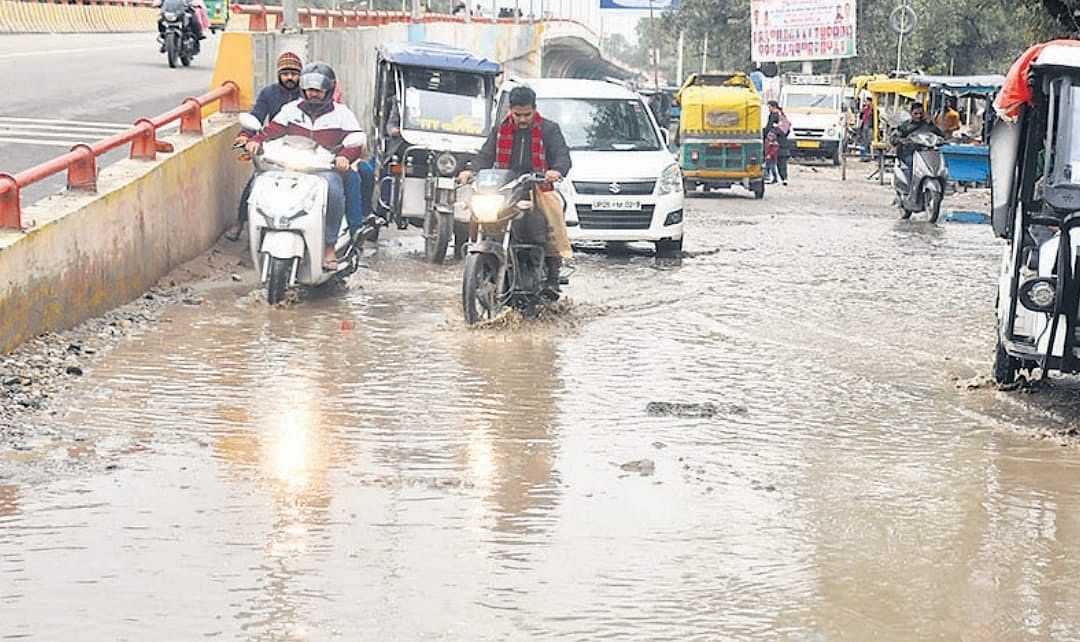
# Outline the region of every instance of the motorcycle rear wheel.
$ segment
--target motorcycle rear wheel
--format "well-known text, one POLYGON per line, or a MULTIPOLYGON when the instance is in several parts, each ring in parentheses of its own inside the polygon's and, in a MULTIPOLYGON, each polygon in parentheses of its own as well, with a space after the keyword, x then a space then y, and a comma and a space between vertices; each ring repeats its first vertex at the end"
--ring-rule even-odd
POLYGON ((170 32, 165 35, 165 46, 168 63, 171 69, 177 66, 180 44, 177 34, 170 32))
POLYGON ((471 326, 482 320, 490 320, 496 317, 504 307, 499 280, 499 269, 498 260, 490 254, 472 253, 467 256, 463 276, 462 299, 465 320, 471 326))

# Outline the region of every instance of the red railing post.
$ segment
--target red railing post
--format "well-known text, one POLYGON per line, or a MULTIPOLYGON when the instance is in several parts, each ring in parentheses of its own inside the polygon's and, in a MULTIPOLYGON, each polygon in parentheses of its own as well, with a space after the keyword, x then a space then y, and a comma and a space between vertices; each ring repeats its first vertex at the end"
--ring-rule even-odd
POLYGON ((254 5, 254 11, 249 14, 249 31, 258 32, 265 32, 267 29, 267 16, 265 7, 260 4, 258 5, 254 5))
POLYGON ((70 150, 74 152, 83 152, 81 157, 68 167, 67 182, 68 189, 96 191, 96 182, 97 174, 95 153, 89 145, 83 144, 76 144, 70 150))
POLYGON ((16 180, 13 176, 5 173, 0 173, 0 228, 21 230, 20 189, 16 180))
POLYGON ((224 113, 238 113, 244 111, 240 104, 240 93, 238 85, 232 81, 226 81, 221 85, 224 87, 230 87, 232 90, 220 99, 220 111, 224 113))
POLYGON ((201 135, 203 134, 202 119, 202 105, 196 98, 188 97, 183 102, 184 105, 188 105, 189 109, 181 116, 180 123, 180 133, 184 134, 188 133, 201 135))
POLYGON ((147 118, 141 118, 135 121, 134 128, 138 131, 131 143, 131 151, 130 158, 134 159, 155 160, 157 148, 156 141, 156 131, 153 122, 147 118))

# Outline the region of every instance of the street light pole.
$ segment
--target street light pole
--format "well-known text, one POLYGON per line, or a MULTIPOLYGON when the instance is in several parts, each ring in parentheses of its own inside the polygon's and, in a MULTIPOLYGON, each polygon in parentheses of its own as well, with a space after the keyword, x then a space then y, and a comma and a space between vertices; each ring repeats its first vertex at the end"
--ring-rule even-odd
POLYGON ((653 48, 652 52, 654 77, 654 89, 659 90, 658 69, 659 48, 656 42, 656 38, 657 34, 655 17, 653 5, 653 0, 649 0, 649 11, 651 31, 653 48))

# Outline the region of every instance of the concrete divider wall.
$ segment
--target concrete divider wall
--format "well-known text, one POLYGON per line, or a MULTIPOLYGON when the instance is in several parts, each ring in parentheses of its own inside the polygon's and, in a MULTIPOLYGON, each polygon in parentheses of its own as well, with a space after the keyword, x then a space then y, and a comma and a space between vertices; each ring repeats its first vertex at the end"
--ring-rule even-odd
POLYGON ((174 137, 175 152, 159 155, 156 161, 125 160, 105 168, 100 174, 97 194, 72 193, 49 198, 24 210, 23 221, 32 227, 25 232, 0 232, 0 341, 0 353, 7 353, 20 343, 43 332, 65 329, 141 296, 158 279, 177 266, 199 255, 212 245, 229 222, 235 220, 238 195, 251 172, 249 164, 238 162, 230 146, 237 131, 234 116, 216 115, 204 123, 205 137, 187 135, 174 137))
MULTIPOLYGON (((335 70, 346 101, 365 128, 370 127, 374 97, 376 48, 383 43, 410 41, 430 41, 460 47, 503 63, 507 75, 534 77, 540 74, 543 24, 508 25, 445 23, 407 25, 399 24, 344 30, 310 30, 299 34, 259 33, 227 33, 218 55, 218 70, 226 67, 236 71, 230 76, 228 72, 215 74, 214 84, 246 73, 236 61, 246 56, 244 39, 251 38, 251 91, 276 81, 275 61, 282 51, 296 51, 305 62, 317 60, 329 63, 335 70)), ((239 78, 243 97, 246 78, 239 78)))
POLYGON ((28 2, 19 0, 0 0, 0 33, 72 33, 156 31, 159 9, 146 7, 28 2))

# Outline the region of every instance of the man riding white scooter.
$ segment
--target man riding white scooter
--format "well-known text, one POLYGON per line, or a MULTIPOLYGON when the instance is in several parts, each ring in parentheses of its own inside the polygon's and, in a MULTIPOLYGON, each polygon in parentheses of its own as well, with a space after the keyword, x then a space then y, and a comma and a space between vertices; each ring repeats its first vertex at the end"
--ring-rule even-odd
POLYGON ((927 118, 922 104, 916 102, 910 109, 911 120, 900 125, 893 135, 892 142, 897 148, 897 156, 903 164, 910 182, 914 154, 916 150, 915 146, 902 142, 916 133, 932 133, 944 138, 943 131, 927 118))
POLYGON ((343 141, 349 134, 362 132, 356 117, 347 106, 332 102, 337 79, 332 69, 326 63, 312 63, 301 71, 300 85, 304 98, 285 105, 268 125, 252 137, 245 147, 249 154, 257 154, 264 141, 273 140, 287 135, 311 138, 321 146, 335 153, 334 169, 317 173, 327 181, 328 188, 323 261, 323 270, 336 271, 335 243, 339 236, 345 208, 345 199, 342 175, 362 155, 363 147, 342 148, 343 141))

